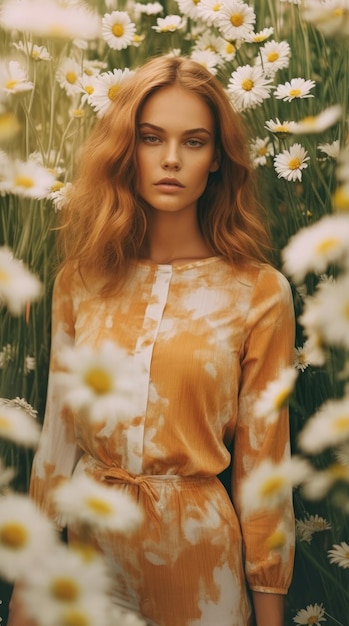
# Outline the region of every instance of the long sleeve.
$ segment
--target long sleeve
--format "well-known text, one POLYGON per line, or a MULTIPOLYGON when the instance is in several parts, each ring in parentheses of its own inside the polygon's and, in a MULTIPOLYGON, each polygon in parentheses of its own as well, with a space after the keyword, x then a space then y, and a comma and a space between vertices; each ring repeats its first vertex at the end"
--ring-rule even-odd
POLYGON ((34 458, 30 484, 30 494, 39 506, 60 526, 64 525, 64 521, 57 518, 49 498, 50 490, 57 485, 63 479, 70 476, 76 464, 81 452, 75 441, 73 419, 71 414, 63 405, 63 396, 59 379, 60 368, 58 357, 61 350, 67 346, 72 346, 74 342, 74 320, 69 277, 63 271, 58 274, 54 286, 52 304, 52 333, 49 376, 45 416, 39 445, 34 458))
POLYGON ((268 383, 277 378, 282 370, 291 364, 294 341, 294 313, 290 287, 286 279, 278 272, 269 268, 260 271, 247 319, 244 346, 241 356, 242 377, 239 395, 239 413, 234 442, 232 485, 232 491, 242 530, 244 544, 246 576, 251 590, 278 593, 286 593, 291 581, 294 555, 294 519, 291 494, 288 502, 278 509, 250 514, 243 510, 238 495, 241 482, 263 459, 268 459, 276 463, 290 456, 288 409, 283 409, 275 423, 268 424, 253 415, 255 402, 268 383), (269 537, 277 530, 281 529, 286 538, 285 545, 278 551, 269 549, 267 543, 269 537))

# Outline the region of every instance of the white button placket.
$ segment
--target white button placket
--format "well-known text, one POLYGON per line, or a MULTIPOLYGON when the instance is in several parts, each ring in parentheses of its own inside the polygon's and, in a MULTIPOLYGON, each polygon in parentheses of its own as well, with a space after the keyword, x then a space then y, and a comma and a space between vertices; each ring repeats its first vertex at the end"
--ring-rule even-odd
POLYGON ((137 474, 142 474, 144 433, 145 421, 149 390, 151 361, 155 342, 157 337, 166 304, 173 271, 171 265, 158 265, 154 273, 154 279, 148 306, 146 308, 143 323, 143 331, 138 338, 134 357, 141 372, 139 379, 135 382, 141 408, 140 414, 143 416, 142 422, 128 433, 129 455, 128 453, 129 470, 137 474))

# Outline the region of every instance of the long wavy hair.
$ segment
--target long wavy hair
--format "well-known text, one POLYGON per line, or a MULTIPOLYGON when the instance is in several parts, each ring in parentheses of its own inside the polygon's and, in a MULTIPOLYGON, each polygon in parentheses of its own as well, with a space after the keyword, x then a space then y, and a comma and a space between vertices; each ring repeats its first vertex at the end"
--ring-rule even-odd
POLYGON ((62 214, 62 222, 59 234, 59 243, 63 264, 78 268, 83 277, 97 273, 103 280, 103 293, 108 294, 125 280, 131 261, 138 258, 147 233, 147 221, 144 203, 137 193, 137 170, 135 154, 138 137, 138 121, 143 104, 150 95, 162 88, 176 85, 198 95, 210 108, 215 122, 216 142, 220 165, 218 171, 210 173, 205 191, 198 201, 198 220, 204 239, 214 255, 222 256, 227 262, 240 265, 247 261, 264 262, 268 260, 270 246, 268 233, 257 197, 248 151, 247 137, 241 118, 234 110, 222 85, 201 65, 187 58, 158 57, 147 62, 122 83, 116 98, 104 116, 97 122, 89 138, 80 151, 78 167, 70 195, 62 214))

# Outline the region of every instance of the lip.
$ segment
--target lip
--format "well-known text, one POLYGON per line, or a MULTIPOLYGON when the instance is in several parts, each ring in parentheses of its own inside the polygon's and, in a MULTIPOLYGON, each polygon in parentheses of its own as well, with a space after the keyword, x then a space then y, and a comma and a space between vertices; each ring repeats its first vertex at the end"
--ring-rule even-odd
POLYGON ((180 188, 184 188, 184 185, 174 177, 168 177, 160 180, 156 183, 155 184, 156 187, 167 187, 180 188))

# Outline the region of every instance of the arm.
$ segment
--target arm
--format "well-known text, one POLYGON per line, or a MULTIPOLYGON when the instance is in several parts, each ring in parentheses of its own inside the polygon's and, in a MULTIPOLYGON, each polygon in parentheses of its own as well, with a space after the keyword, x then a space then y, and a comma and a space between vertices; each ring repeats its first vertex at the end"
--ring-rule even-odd
POLYGON ((58 519, 49 496, 50 491, 64 479, 71 476, 73 470, 81 453, 75 439, 73 417, 71 413, 63 406, 63 397, 59 375, 61 371, 59 360, 59 353, 64 347, 74 345, 74 316, 72 299, 71 295, 72 283, 71 275, 63 271, 57 277, 54 287, 52 305, 52 331, 50 365, 45 415, 40 441, 33 463, 30 486, 30 494, 40 508, 44 510, 55 522, 59 528, 65 525, 64 520, 58 519))
POLYGON ((251 514, 244 510, 239 499, 239 487, 244 478, 266 458, 276 463, 290 456, 288 410, 283 409, 275 423, 269 424, 253 415, 254 405, 261 392, 269 382, 277 378, 281 370, 291 364, 294 344, 294 313, 290 288, 285 278, 270 268, 261 270, 255 286, 245 330, 245 341, 241 356, 241 378, 239 398, 239 412, 234 441, 232 483, 233 500, 240 520, 244 544, 246 578, 252 593, 256 616, 257 626, 283 626, 283 597, 287 592, 292 577, 294 552, 294 521, 291 494, 289 500, 277 509, 258 511, 251 514), (268 547, 268 539, 281 525, 286 538, 284 546, 279 550, 273 550, 268 547))

